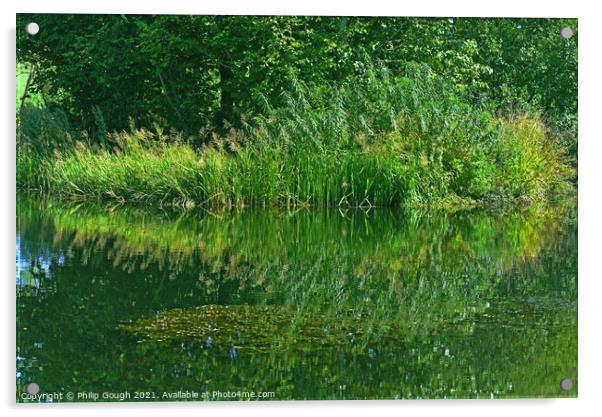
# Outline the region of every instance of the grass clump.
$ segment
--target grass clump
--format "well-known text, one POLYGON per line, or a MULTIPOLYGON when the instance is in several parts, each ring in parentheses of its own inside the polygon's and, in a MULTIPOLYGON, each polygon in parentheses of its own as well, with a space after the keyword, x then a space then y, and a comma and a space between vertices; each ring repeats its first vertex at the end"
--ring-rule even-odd
MULTIPOLYGON (((45 189, 69 198, 108 200, 178 205, 255 206, 388 206, 409 205, 454 207, 478 204, 498 197, 510 201, 519 198, 531 200, 546 199, 553 193, 570 189, 574 172, 565 148, 551 136, 538 115, 496 116, 481 106, 472 105, 465 96, 423 65, 408 65, 403 77, 392 77, 386 70, 372 67, 354 79, 337 85, 309 86, 297 81, 285 96, 286 106, 274 109, 266 102, 261 114, 243 121, 243 128, 222 136, 212 135, 199 147, 192 146, 177 133, 166 134, 159 130, 132 129, 128 132, 109 134, 103 146, 91 146, 84 140, 73 146, 63 146, 51 154, 38 152, 35 146, 22 148, 17 161, 18 185, 45 189)), ((23 142, 27 144, 30 136, 23 134, 23 142)))

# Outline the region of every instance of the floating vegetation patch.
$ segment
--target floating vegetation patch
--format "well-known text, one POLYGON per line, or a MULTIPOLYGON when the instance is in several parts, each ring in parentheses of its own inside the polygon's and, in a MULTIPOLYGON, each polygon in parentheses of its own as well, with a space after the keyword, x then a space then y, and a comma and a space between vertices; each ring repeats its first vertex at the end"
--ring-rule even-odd
POLYGON ((202 349, 210 348, 227 349, 234 355, 240 349, 259 352, 293 350, 300 351, 310 351, 340 346, 357 347, 362 350, 376 340, 381 343, 408 341, 423 332, 429 333, 438 330, 452 331, 456 334, 471 334, 476 327, 492 325, 507 327, 523 327, 525 321, 536 322, 538 327, 550 330, 576 325, 576 306, 557 306, 556 310, 547 306, 535 306, 528 302, 496 304, 485 311, 459 319, 425 323, 370 319, 367 315, 351 309, 343 312, 311 311, 301 311, 294 306, 268 305, 207 305, 183 309, 179 308, 168 310, 151 317, 146 317, 119 325, 121 330, 138 338, 140 342, 189 342, 202 349))
POLYGON ((187 340, 201 343, 203 347, 217 347, 263 351, 286 350, 313 350, 340 345, 360 345, 376 332, 381 336, 398 337, 402 335, 401 327, 391 322, 385 323, 366 319, 361 316, 349 313, 338 315, 303 312, 292 306, 264 305, 205 305, 186 309, 174 309, 159 313, 154 317, 148 317, 120 325, 120 329, 139 338, 143 341, 182 341, 187 340))

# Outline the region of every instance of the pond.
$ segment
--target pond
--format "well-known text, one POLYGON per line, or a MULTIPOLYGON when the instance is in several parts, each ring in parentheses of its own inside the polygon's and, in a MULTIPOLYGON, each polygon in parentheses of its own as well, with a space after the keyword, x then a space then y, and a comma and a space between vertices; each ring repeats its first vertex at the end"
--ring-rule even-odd
POLYGON ((18 195, 16 250, 17 325, 17 401, 116 401, 260 399, 363 399, 573 397, 577 395, 577 223, 575 207, 533 207, 526 211, 495 213, 475 210, 452 213, 398 209, 344 210, 334 209, 287 211, 249 209, 233 212, 175 211, 133 207, 111 207, 88 204, 67 204, 28 195, 18 195), (50 396, 27 396, 22 394, 32 382, 50 396), (570 390, 560 388, 564 378, 573 381, 570 390))

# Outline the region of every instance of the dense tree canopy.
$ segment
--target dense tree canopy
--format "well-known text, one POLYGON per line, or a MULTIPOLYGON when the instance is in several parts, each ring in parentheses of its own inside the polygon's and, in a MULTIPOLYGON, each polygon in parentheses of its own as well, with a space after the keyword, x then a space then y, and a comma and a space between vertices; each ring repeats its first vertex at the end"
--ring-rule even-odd
POLYGON ((73 126, 89 130, 126 128, 131 117, 140 125, 158 125, 193 133, 204 127, 220 128, 239 124, 241 119, 260 112, 266 105, 277 107, 282 104, 282 93, 291 89, 293 78, 312 84, 342 82, 351 75, 358 75, 370 61, 385 65, 395 74, 408 60, 425 63, 463 89, 474 101, 486 101, 496 108, 524 106, 543 110, 548 118, 560 127, 575 126, 577 102, 577 22, 569 19, 500 19, 373 17, 198 16, 103 15, 18 15, 18 28, 34 20, 42 27, 38 35, 29 37, 24 30, 18 30, 17 43, 18 62, 38 65, 32 88, 42 94, 47 105, 56 105, 66 111, 73 126), (570 40, 560 37, 560 29, 569 25, 575 34, 570 40))

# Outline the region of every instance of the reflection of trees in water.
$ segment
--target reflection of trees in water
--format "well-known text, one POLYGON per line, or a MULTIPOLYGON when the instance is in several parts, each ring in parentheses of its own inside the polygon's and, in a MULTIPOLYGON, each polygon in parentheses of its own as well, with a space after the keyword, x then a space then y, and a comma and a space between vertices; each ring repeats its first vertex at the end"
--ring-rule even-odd
POLYGON ((307 307, 318 305, 353 305, 357 311, 367 310, 372 316, 388 316, 398 312, 409 320, 458 314, 482 309, 499 286, 537 286, 547 282, 527 279, 504 280, 527 267, 531 278, 542 268, 541 255, 550 252, 545 263, 559 262, 555 255, 562 244, 569 262, 574 261, 575 237, 565 230, 563 214, 555 208, 503 216, 489 216, 483 212, 451 215, 413 211, 373 211, 371 216, 357 211, 340 216, 338 212, 301 212, 297 214, 254 212, 217 217, 188 213, 170 216, 164 213, 151 213, 135 209, 121 209, 111 212, 91 206, 62 207, 48 204, 40 211, 35 201, 21 200, 20 230, 25 242, 46 242, 45 252, 52 250, 62 253, 76 265, 93 267, 112 272, 100 279, 113 281, 117 270, 133 275, 128 280, 144 280, 149 285, 156 285, 158 294, 166 282, 181 281, 182 292, 235 299, 235 295, 252 291, 268 294, 272 302, 293 304, 307 307))
POLYGON ((53 288, 52 292, 19 293, 17 318, 20 383, 35 382, 45 387, 75 387, 116 390, 137 385, 178 388, 263 386, 301 398, 388 396, 399 395, 399 376, 408 374, 402 396, 483 395, 488 392, 511 393, 508 383, 514 384, 514 392, 547 392, 547 379, 570 372, 575 359, 576 235, 574 225, 567 225, 565 212, 543 209, 523 214, 489 216, 483 213, 430 214, 422 212, 380 211, 371 214, 326 212, 224 214, 219 218, 189 213, 177 215, 122 209, 112 212, 92 207, 39 206, 37 201, 19 199, 18 229, 22 258, 49 260, 48 268, 29 269, 40 276, 49 270, 50 276, 39 280, 40 287, 53 288), (230 357, 227 349, 199 350, 197 345, 137 343, 116 328, 118 324, 175 308, 185 309, 208 304, 293 305, 300 314, 316 312, 335 322, 343 315, 354 315, 374 321, 397 320, 409 329, 400 342, 384 343, 377 326, 366 340, 325 352, 316 360, 289 351, 230 357), (493 312, 499 296, 538 305, 536 309, 514 308, 493 312), (338 384, 347 386, 347 393, 337 391, 338 384), (366 378, 375 378, 374 384, 364 384, 366 378), (557 314, 561 306, 568 314, 557 314), (378 353, 373 359, 367 349, 378 353), (569 317, 559 324, 557 317, 569 317))
POLYGON ((153 268, 171 281, 195 271, 199 283, 207 293, 215 292, 226 282, 244 292, 250 289, 289 294, 289 302, 298 303, 321 296, 326 303, 347 296, 347 301, 357 303, 366 295, 388 288, 386 296, 398 301, 405 296, 443 300, 460 296, 464 298, 491 291, 499 281, 528 265, 530 270, 541 266, 538 260, 541 253, 563 244, 573 245, 574 236, 566 236, 565 214, 556 208, 543 208, 526 213, 492 216, 482 213, 462 213, 450 214, 414 211, 375 210, 368 214, 356 211, 341 216, 338 211, 325 212, 271 213, 256 211, 215 216, 199 213, 169 214, 122 208, 112 211, 92 206, 63 207, 49 204, 39 210, 34 201, 21 199, 19 224, 21 235, 29 242, 42 240, 63 251, 66 257, 84 265, 111 260, 110 268, 138 274, 153 268))

